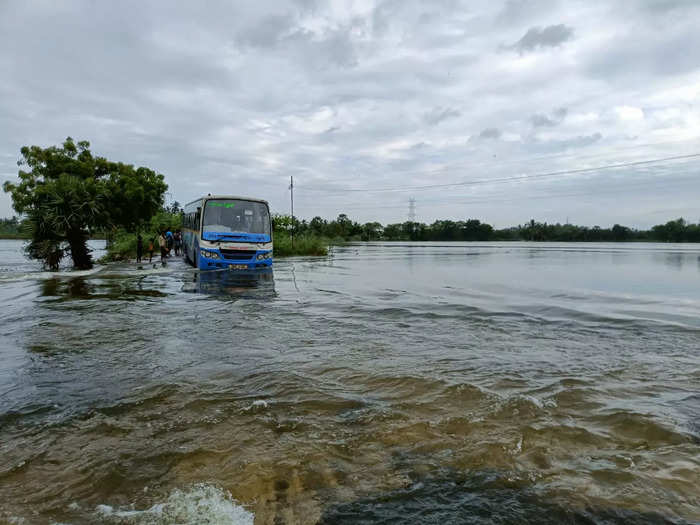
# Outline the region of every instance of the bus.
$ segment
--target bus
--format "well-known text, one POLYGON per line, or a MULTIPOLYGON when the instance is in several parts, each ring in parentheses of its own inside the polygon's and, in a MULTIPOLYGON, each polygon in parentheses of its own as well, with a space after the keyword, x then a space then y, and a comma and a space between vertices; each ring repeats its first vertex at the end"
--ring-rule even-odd
POLYGON ((203 270, 230 269, 234 270, 269 269, 272 265, 273 244, 270 214, 268 203, 264 200, 237 196, 217 195, 208 195, 188 203, 184 208, 182 225, 183 239, 183 247, 186 260, 196 268, 203 270))

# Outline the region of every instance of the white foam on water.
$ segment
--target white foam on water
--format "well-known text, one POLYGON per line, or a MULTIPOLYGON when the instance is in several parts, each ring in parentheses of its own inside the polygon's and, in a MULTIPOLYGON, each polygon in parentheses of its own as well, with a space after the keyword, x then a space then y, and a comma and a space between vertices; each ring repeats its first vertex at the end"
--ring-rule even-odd
POLYGON ((56 278, 70 278, 91 276, 103 270, 105 268, 101 265, 97 265, 89 270, 80 270, 38 271, 26 273, 20 273, 4 275, 0 278, 0 282, 10 282, 36 280, 44 280, 56 278))
MULTIPOLYGON (((30 281, 63 278, 91 277, 99 274, 100 277, 120 277, 139 276, 157 274, 170 274, 176 269, 168 265, 164 266, 159 262, 155 263, 144 263, 137 265, 125 265, 118 263, 111 263, 106 265, 96 264, 91 270, 80 270, 64 269, 56 271, 47 271, 41 270, 26 272, 15 272, 10 270, 0 276, 0 283, 5 282, 30 281)), ((186 269, 187 273, 192 269, 186 269)), ((177 271, 182 271, 178 267, 177 271)))
POLYGON ((98 505, 95 509, 95 514, 103 521, 116 523, 166 525, 184 524, 199 525, 210 524, 233 525, 254 525, 254 515, 236 502, 228 492, 212 485, 201 483, 184 490, 176 489, 170 494, 164 503, 158 503, 145 510, 123 509, 116 509, 109 505, 98 505))
POLYGON ((270 404, 265 400, 259 399, 254 401, 251 405, 243 409, 244 412, 255 412, 262 411, 268 408, 270 404))

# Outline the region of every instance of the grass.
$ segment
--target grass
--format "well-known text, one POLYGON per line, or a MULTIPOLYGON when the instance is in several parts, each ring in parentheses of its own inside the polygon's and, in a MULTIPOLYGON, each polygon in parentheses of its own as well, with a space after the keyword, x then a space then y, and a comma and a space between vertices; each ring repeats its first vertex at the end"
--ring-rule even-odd
POLYGON ((304 255, 311 256, 324 256, 328 254, 328 248, 330 241, 325 238, 312 235, 295 236, 293 244, 289 235, 285 232, 278 232, 274 233, 274 244, 273 253, 275 257, 296 256, 304 255))
MULTIPOLYGON (((324 256, 328 254, 328 248, 331 243, 329 239, 312 235, 295 236, 293 246, 290 236, 285 232, 277 231, 274 235, 274 257, 297 256, 324 256)), ((105 256, 99 262, 126 261, 136 258, 136 234, 121 231, 116 235, 105 256)), ((148 245, 149 239, 153 238, 156 234, 150 233, 142 233, 145 255, 148 245)))
MULTIPOLYGON (((127 261, 136 258, 136 254, 137 234, 119 231, 111 244, 107 249, 107 253, 98 261, 102 263, 118 261, 127 261)), ((148 250, 149 240, 154 238, 158 234, 149 232, 147 233, 142 233, 143 243, 143 253, 147 256, 148 250)), ((160 252, 156 242, 154 242, 154 252, 160 252)))

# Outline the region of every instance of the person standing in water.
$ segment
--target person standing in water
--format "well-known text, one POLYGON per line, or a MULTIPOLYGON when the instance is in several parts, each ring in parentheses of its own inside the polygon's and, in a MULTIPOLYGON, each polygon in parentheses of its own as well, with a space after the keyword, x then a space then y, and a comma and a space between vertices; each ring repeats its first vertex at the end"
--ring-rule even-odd
POLYGON ((182 253, 182 235, 180 230, 179 229, 175 231, 174 237, 175 256, 180 256, 182 253))
POLYGON ((153 238, 149 240, 149 244, 148 248, 149 254, 149 264, 150 262, 151 264, 154 251, 154 240, 153 238))
POLYGON ((165 234, 165 236, 167 244, 167 255, 170 256, 170 253, 173 247, 174 240, 172 232, 168 229, 165 234))
POLYGON ((166 259, 168 251, 168 241, 164 230, 160 232, 158 239, 158 243, 160 248, 161 257, 161 261, 164 266, 166 263, 166 259))
POLYGON ((141 263, 142 261, 143 249, 143 239, 140 233, 137 235, 136 250, 136 259, 137 263, 141 263))

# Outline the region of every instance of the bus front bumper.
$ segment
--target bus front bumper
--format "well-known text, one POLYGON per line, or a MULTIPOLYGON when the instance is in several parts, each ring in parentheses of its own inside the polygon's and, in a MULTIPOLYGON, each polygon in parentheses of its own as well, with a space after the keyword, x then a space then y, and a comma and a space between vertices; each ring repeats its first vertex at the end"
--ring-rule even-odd
POLYGON ((249 261, 247 260, 228 260, 224 258, 215 259, 206 257, 199 255, 199 261, 198 268, 202 270, 219 270, 223 269, 236 270, 251 270, 264 268, 268 268, 272 266, 272 258, 267 258, 259 260, 255 258, 249 261))

